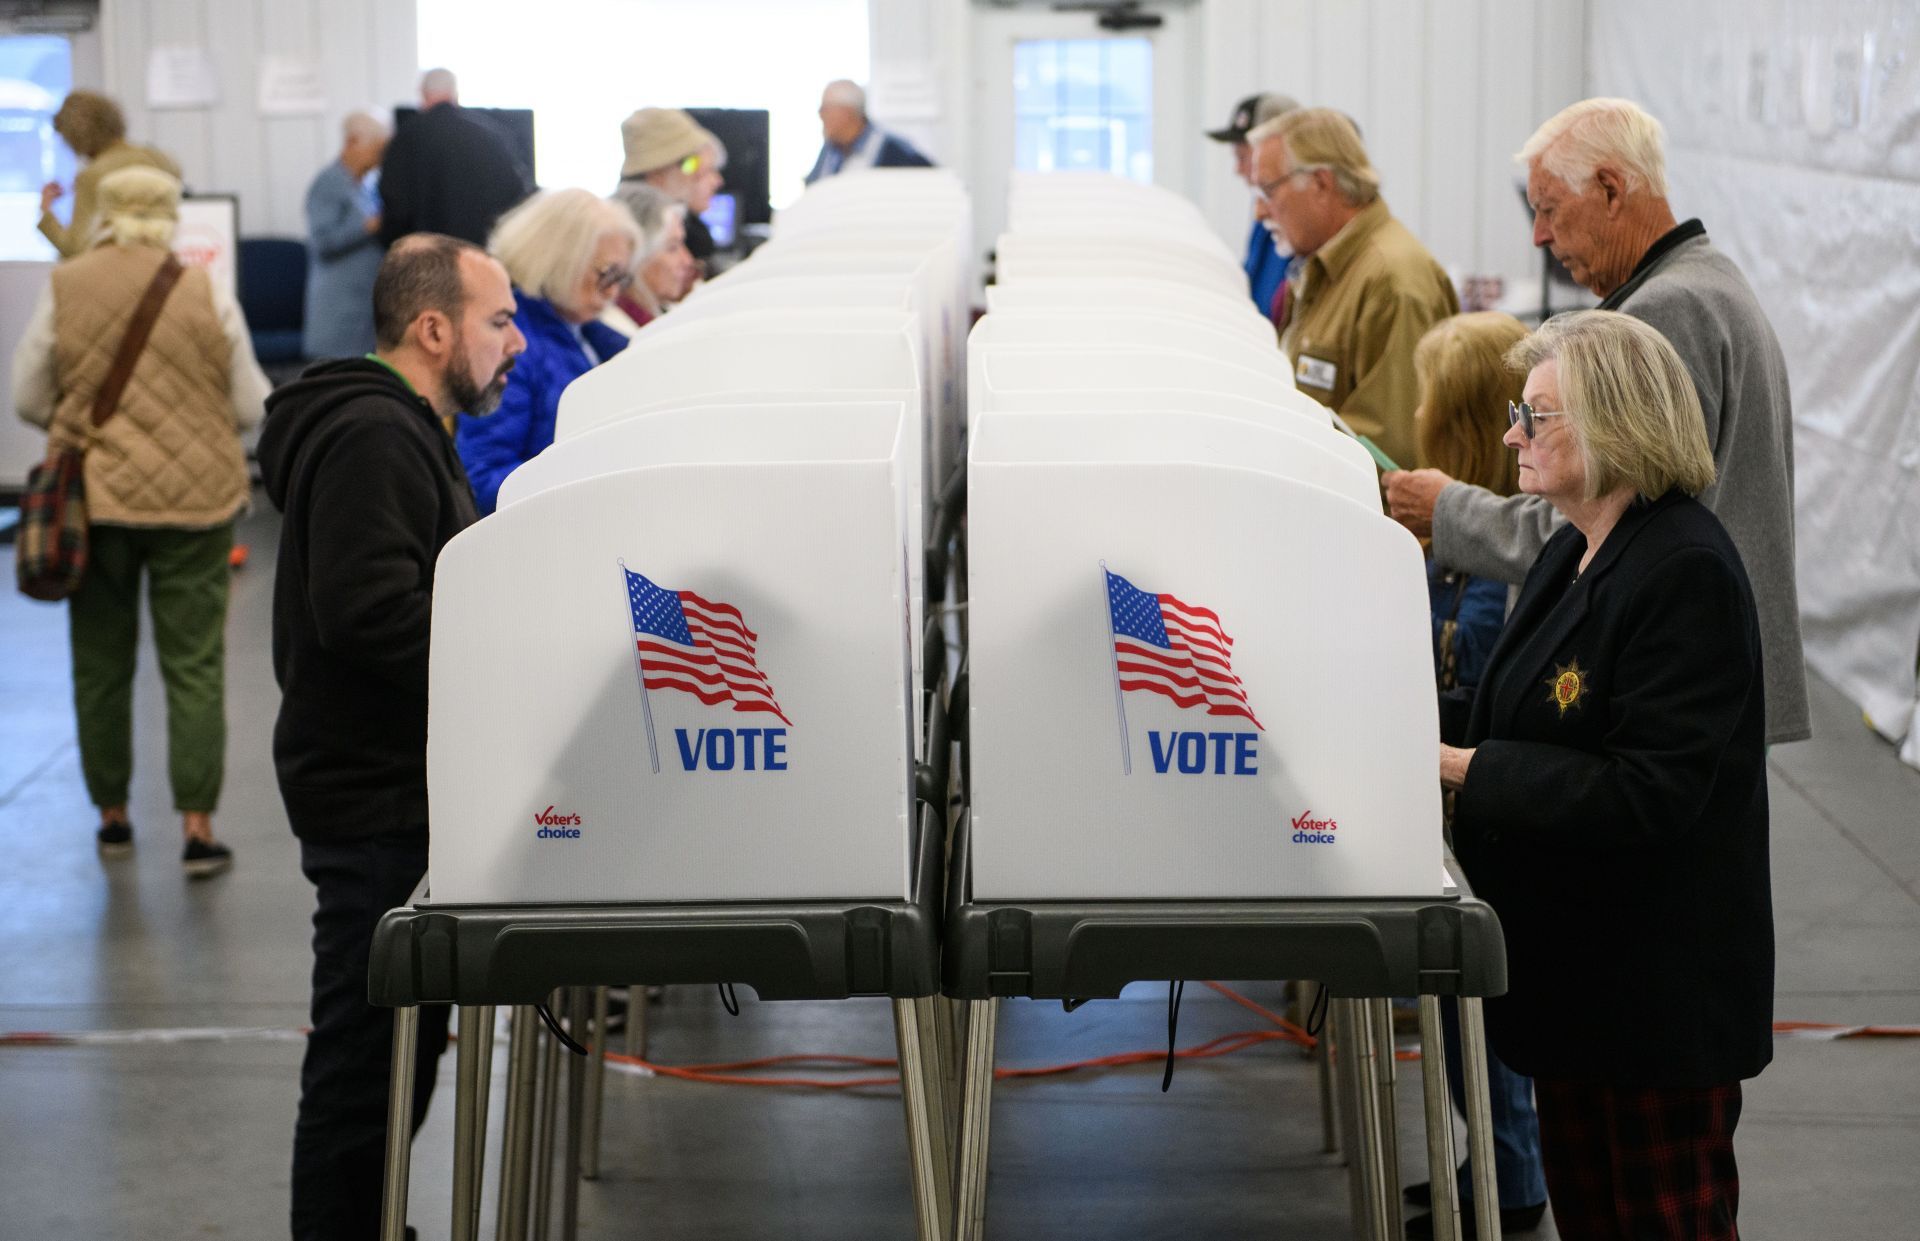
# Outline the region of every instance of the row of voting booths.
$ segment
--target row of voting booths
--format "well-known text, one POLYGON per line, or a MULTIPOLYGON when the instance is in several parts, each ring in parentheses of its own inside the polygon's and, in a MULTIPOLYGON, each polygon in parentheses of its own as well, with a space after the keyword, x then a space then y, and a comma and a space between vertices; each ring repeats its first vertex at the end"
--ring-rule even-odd
MULTIPOLYGON (((888 995, 894 1007, 918 1236, 982 1237, 996 1013, 1002 998, 1098 999, 1139 980, 1312 978, 1329 994, 1338 1058, 1319 1051, 1329 1138, 1350 1155, 1356 1235, 1398 1236, 1389 995, 1421 995, 1423 1032, 1438 1046, 1438 994, 1464 996, 1471 1134, 1493 1201, 1477 998, 1504 985, 1497 924, 1443 858, 1425 580, 1419 545, 1383 513, 1372 457, 1300 392, 1233 259, 1190 204, 1165 191, 1099 175, 1016 176, 977 323, 968 195, 948 171, 882 170, 820 181, 777 219, 773 238, 566 390, 552 446, 504 480, 497 512, 449 543, 436 570, 430 696, 431 852, 427 890, 381 924, 371 994, 397 1011, 386 1235, 397 1240, 405 1213, 409 1014, 423 1001, 461 1005, 452 1236, 477 1237, 494 1006, 512 1008, 497 1236, 544 1235, 556 1178, 564 1237, 576 1229, 580 1176, 596 1167, 605 986, 741 982, 765 999, 888 995), (535 1015, 594 1055, 570 1057, 564 1085, 535 1015), (569 1100, 560 1176, 540 1110, 569 1100)), ((1443 1230, 1454 1218, 1452 1133, 1438 1055, 1425 1058, 1433 1185, 1443 1230)))

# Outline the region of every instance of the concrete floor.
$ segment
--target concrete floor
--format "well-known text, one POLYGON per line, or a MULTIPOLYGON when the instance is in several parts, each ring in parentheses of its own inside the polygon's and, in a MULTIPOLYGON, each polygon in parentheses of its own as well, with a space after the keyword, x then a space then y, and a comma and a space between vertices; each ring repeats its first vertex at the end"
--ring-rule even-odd
MULTIPOLYGON (((212 1027, 283 1032, 239 1041, 84 1047, 0 1047, 0 1238, 284 1237, 290 1138, 306 1000, 310 901, 273 781, 267 744, 277 700, 267 652, 276 520, 270 512, 246 523, 254 563, 236 576, 229 642, 230 766, 217 829, 239 857, 232 873, 204 884, 183 881, 165 781, 161 699, 149 651, 137 695, 136 855, 107 865, 96 856, 74 748, 63 612, 0 590, 0 845, 15 861, 0 869, 0 1031, 112 1031, 212 1027)), ((1160 1095, 1158 1066, 1004 1084, 995 1093, 990 1232, 1003 1238, 1345 1236, 1345 1174, 1318 1150, 1317 1096, 1311 1069, 1285 1046, 1269 1045, 1224 1059, 1181 1065, 1171 1095, 1160 1095)), ((711 1239, 908 1237, 912 1233, 900 1103, 894 1093, 833 1094, 714 1086, 610 1076, 602 1179, 583 1188, 583 1235, 711 1239)), ((1776 750, 1772 760, 1779 1017, 1852 1023, 1920 1023, 1920 773, 1903 767, 1834 690, 1815 682, 1816 740, 1776 750)), ((1780 1041, 1775 1065, 1750 1086, 1739 1135, 1745 1235, 1751 1238, 1920 1237, 1920 1040, 1780 1041)), ((892 1023, 885 1003, 759 1004, 744 994, 742 1015, 728 1018, 708 988, 674 988, 654 1014, 653 1055, 668 1064, 803 1051, 890 1055, 892 1023)), ((1008 1003, 1001 1026, 1000 1063, 1028 1066, 1164 1045, 1164 992, 1153 986, 1067 1014, 1051 1003, 1008 1003)), ((427 1240, 446 1237, 451 1055, 431 1122, 416 1149, 413 1220, 427 1240)), ((1258 1023, 1204 988, 1189 988, 1180 1031, 1183 1045, 1258 1023)), ((1408 1180, 1423 1177, 1416 1072, 1401 1075, 1401 1135, 1408 1180)))

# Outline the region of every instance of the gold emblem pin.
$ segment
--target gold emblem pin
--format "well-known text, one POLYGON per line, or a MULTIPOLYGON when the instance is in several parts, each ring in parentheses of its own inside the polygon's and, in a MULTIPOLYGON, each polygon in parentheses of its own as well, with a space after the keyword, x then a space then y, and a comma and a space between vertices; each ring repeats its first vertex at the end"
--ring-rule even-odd
POLYGON ((1587 674, 1580 668, 1577 658, 1565 666, 1556 665, 1556 675, 1544 682, 1550 687, 1553 701, 1557 706, 1562 717, 1571 709, 1579 706, 1581 696, 1587 688, 1587 674))

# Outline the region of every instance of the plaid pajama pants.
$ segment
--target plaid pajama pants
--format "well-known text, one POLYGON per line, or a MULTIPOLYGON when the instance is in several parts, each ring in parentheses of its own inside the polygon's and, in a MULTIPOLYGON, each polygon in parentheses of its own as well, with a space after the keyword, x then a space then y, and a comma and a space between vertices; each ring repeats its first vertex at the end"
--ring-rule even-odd
POLYGON ((1555 1223, 1562 1241, 1737 1241, 1738 1175, 1731 1141, 1743 1103, 1739 1082, 1707 1088, 1652 1088, 1608 1086, 1535 1078, 1535 1088, 1546 1177, 1555 1223))

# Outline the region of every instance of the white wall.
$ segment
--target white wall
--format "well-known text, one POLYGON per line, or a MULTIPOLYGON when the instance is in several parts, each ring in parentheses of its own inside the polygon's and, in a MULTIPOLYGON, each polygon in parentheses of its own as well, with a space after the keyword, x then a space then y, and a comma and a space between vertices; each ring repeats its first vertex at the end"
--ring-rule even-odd
POLYGON ((1681 9, 1660 0, 1612 0, 1593 9, 1591 81, 1596 92, 1634 97, 1664 122, 1669 136, 1669 175, 1677 214, 1702 217, 1711 239, 1741 266, 1769 315, 1788 359, 1795 416, 1797 572, 1808 662, 1859 702, 1886 737, 1908 739, 1903 757, 1920 767, 1920 692, 1916 692, 1915 659, 1920 646, 1920 149, 1913 137, 1920 129, 1920 18, 1910 0, 1858 0, 1816 7, 1784 0, 1704 0, 1681 9))
MULTIPOLYGON (((1515 184, 1512 155, 1542 120, 1583 95, 1586 0, 1205 0, 1206 38, 1203 111, 1212 127, 1223 123, 1237 99, 1260 90, 1280 91, 1306 104, 1339 108, 1359 124, 1391 210, 1454 273, 1504 275, 1510 289, 1537 285, 1539 264, 1515 184)), ((1204 187, 1203 205, 1218 227, 1241 240, 1249 217, 1245 191, 1231 176, 1230 156, 1222 150, 1204 187)))
POLYGON ((309 181, 339 149, 339 121, 351 110, 414 102, 417 87, 416 22, 414 0, 104 0, 102 16, 103 86, 126 110, 131 136, 166 150, 178 160, 190 190, 238 194, 244 235, 304 236, 303 198, 309 181), (149 49, 172 44, 207 48, 220 85, 219 102, 209 109, 151 110, 145 106, 149 49), (258 71, 263 55, 305 56, 317 62, 328 88, 327 110, 316 116, 262 116, 258 108, 258 71))
MULTIPOLYGON (((1236 100, 1261 89, 1283 91, 1305 103, 1339 107, 1360 124, 1392 210, 1458 274, 1503 274, 1511 290, 1533 288, 1540 271, 1509 158, 1541 120, 1583 95, 1587 0, 1190 0, 1200 28, 1199 68, 1189 89, 1207 128, 1222 124, 1236 100)), ((971 72, 970 19, 978 0, 872 0, 873 112, 940 161, 969 174, 980 91, 1009 89, 1006 83, 977 82, 971 72)), ((1230 245, 1242 243, 1250 217, 1247 190, 1232 175, 1230 154, 1196 130, 1192 137, 1199 156, 1184 191, 1196 199, 1230 245)))

